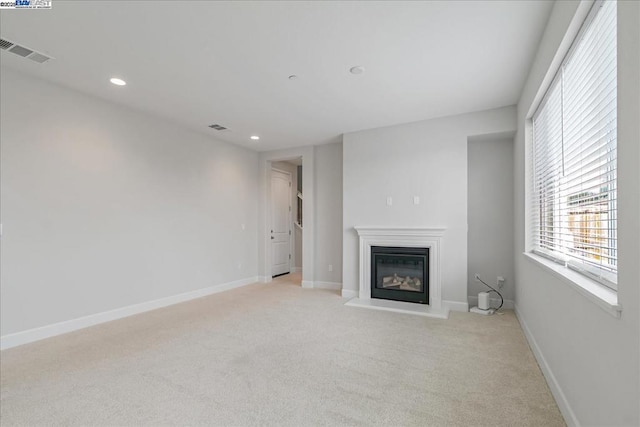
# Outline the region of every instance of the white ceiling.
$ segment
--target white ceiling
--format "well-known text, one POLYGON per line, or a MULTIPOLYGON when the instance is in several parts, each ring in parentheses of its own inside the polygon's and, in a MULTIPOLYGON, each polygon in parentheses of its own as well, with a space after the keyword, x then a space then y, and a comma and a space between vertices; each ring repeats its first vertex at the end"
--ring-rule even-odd
POLYGON ((553 3, 546 1, 305 2, 107 1, 52 1, 52 10, 3 10, 0 14, 1 36, 57 58, 42 65, 2 51, 2 65, 164 117, 202 133, 261 151, 336 141, 346 132, 516 104, 553 3), (113 75, 127 80, 127 87, 116 87, 108 82, 113 75), (222 133, 206 127, 214 122, 230 128, 222 133), (365 74, 349 74, 350 66, 365 66, 365 74), (248 139, 253 133, 262 137, 257 143, 248 139), (288 78, 292 73, 300 76, 292 82, 288 78))

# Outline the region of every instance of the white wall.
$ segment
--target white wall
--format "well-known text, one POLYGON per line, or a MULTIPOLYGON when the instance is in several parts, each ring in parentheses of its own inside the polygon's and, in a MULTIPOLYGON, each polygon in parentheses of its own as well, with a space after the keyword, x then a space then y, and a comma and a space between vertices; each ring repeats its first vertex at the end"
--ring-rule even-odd
POLYGON ((467 140, 468 136, 510 132, 515 131, 515 107, 497 109, 345 134, 343 144, 343 290, 358 292, 358 241, 354 226, 394 226, 445 227, 442 258, 442 284, 443 300, 455 309, 467 309, 467 140), (413 196, 420 196, 420 205, 412 205, 413 196), (393 206, 386 206, 386 200, 390 195, 393 199, 393 206))
POLYGON ((621 319, 616 318, 556 277, 522 255, 525 250, 526 162, 526 118, 535 100, 540 98, 548 81, 562 58, 588 10, 589 5, 571 1, 556 2, 518 106, 518 129, 514 147, 516 305, 517 313, 540 365, 568 424, 620 426, 640 425, 640 375, 640 189, 640 82, 640 3, 618 1, 618 210, 619 244, 618 300, 623 308, 621 319))
MULTIPOLYGON (((484 281, 497 289, 497 277, 502 275, 505 279, 504 286, 500 291, 504 298, 512 304, 513 298, 514 271, 513 234, 513 137, 508 139, 471 139, 468 144, 468 241, 468 266, 467 277, 469 301, 473 305, 477 304, 477 293, 488 290, 488 288, 474 279, 475 272, 479 274, 484 281)), ((496 294, 492 293, 490 298, 500 300, 496 294)))
POLYGON ((342 281, 342 142, 316 146, 316 205, 315 226, 316 230, 315 271, 315 281, 332 283, 341 285, 342 281), (332 265, 332 271, 329 271, 329 265, 332 265))
POLYGON ((1 75, 1 214, 3 227, 1 261, 1 334, 4 335, 233 281, 257 276, 258 154, 181 128, 139 112, 3 69, 1 75))

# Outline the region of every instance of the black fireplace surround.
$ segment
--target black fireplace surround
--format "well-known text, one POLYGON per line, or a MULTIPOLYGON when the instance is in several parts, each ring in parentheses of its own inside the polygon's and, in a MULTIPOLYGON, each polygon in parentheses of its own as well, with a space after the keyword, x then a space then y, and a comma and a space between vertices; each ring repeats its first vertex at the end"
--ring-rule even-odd
POLYGON ((429 304, 429 248, 391 247, 371 246, 371 297, 375 298, 425 304, 429 304))

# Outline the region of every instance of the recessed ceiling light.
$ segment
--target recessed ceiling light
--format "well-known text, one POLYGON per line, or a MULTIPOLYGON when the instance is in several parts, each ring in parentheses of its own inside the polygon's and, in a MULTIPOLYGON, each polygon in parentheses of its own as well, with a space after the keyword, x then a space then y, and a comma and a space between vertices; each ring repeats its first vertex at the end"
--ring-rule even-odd
POLYGON ((365 69, 363 66, 355 66, 349 69, 352 74, 360 74, 364 73, 365 69))
POLYGON ((258 140, 261 138, 259 137, 260 136, 254 135, 250 137, 250 139, 254 140, 258 140))
POLYGON ((115 78, 111 78, 110 81, 111 83, 119 86, 123 86, 127 84, 126 83, 124 80, 117 78, 113 77, 115 78))
POLYGON ((290 80, 295 80, 299 77, 296 75, 291 75, 287 78, 290 80))

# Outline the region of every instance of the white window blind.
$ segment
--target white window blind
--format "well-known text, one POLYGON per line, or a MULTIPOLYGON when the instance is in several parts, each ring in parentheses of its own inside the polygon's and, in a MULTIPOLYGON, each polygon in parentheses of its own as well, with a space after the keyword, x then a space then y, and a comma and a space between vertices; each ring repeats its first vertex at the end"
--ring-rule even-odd
POLYGON ((617 199, 616 185, 617 127, 617 106, 616 1, 603 1, 595 4, 585 23, 533 117, 533 178, 531 199, 532 241, 533 251, 580 272, 614 289, 617 282, 617 199))

